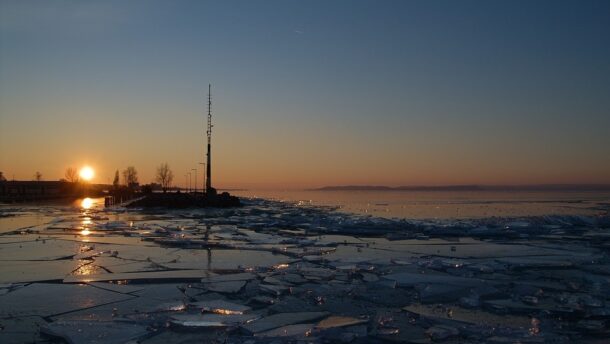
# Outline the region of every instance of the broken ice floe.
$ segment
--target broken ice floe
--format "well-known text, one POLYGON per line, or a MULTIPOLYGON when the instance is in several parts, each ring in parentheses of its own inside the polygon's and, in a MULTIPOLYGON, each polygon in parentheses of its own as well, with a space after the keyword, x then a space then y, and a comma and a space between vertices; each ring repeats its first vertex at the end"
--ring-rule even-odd
POLYGON ((381 340, 420 342, 578 342, 608 338, 610 315, 610 238, 608 217, 552 216, 507 219, 493 218, 467 220, 395 220, 337 213, 312 206, 250 199, 243 208, 143 212, 120 209, 92 209, 83 214, 74 208, 43 208, 44 218, 27 220, 36 213, 11 207, 9 218, 19 219, 0 229, 0 342, 39 341, 60 338, 69 342, 115 342, 135 340, 145 343, 197 340, 241 342, 304 340, 312 342, 349 342, 381 340))

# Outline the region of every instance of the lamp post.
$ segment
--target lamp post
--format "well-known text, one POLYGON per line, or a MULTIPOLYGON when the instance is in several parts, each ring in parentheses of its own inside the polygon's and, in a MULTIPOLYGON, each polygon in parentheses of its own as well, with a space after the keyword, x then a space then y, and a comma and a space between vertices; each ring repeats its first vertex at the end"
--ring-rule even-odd
POLYGON ((188 172, 189 180, 189 192, 190 194, 192 187, 191 189, 192 181, 192 176, 191 172, 188 172))
POLYGON ((206 163, 202 162, 199 162, 200 165, 203 165, 203 168, 204 174, 202 178, 203 182, 202 180, 202 192, 205 192, 205 174, 206 168, 205 170, 206 163))
POLYGON ((188 174, 185 174, 185 183, 184 188, 188 193, 187 185, 188 187, 188 174))
POLYGON ((190 170, 195 172, 194 192, 197 193, 197 169, 195 168, 196 169, 192 169, 190 170))

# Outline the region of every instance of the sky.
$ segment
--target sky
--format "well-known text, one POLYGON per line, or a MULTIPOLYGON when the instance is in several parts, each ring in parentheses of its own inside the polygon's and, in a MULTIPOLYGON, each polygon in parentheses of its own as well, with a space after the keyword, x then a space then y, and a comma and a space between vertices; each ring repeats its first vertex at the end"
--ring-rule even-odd
POLYGON ((198 167, 198 184, 202 183, 207 85, 212 83, 213 143, 213 184, 218 187, 263 188, 293 188, 356 184, 383 185, 610 183, 610 1, 323 1, 123 1, 0 0, 0 169, 8 179, 31 179, 38 170, 46 181, 62 178, 67 167, 89 165, 97 171, 94 182, 111 183, 115 171, 134 165, 143 184, 154 180, 156 166, 166 161, 175 172, 175 184, 184 185, 187 172, 198 167))

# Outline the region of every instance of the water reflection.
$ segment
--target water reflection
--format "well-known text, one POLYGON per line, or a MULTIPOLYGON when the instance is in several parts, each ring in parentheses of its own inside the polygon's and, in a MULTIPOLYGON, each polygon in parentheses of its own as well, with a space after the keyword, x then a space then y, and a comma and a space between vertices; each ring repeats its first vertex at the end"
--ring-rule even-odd
MULTIPOLYGON (((81 223, 81 230, 79 234, 86 237, 92 234, 90 228, 94 225, 90 214, 99 203, 99 199, 97 199, 86 197, 78 202, 77 200, 77 204, 79 204, 81 209, 82 218, 81 223)), ((83 239, 83 241, 88 241, 87 239, 83 239)))
POLYGON ((75 275, 90 275, 95 274, 99 272, 99 268, 90 261, 84 260, 79 260, 79 264, 80 264, 72 273, 75 275))
MULTIPOLYGON (((207 252, 207 269, 210 270, 211 270, 212 258, 212 252, 211 247, 210 249, 208 245, 207 252)), ((208 244, 209 238, 209 233, 211 229, 211 225, 210 224, 206 224, 206 230, 204 236, 205 243, 208 244)))
POLYGON ((95 203, 93 199, 88 197, 86 198, 84 198, 81 202, 81 206, 82 208, 87 210, 91 208, 94 204, 95 203))

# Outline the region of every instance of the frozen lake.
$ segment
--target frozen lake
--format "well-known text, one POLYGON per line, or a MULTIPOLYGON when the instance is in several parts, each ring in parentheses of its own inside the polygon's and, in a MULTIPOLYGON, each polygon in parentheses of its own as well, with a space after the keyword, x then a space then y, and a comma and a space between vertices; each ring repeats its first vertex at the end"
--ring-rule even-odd
POLYGON ((607 211, 610 207, 610 192, 521 192, 509 191, 505 192, 485 191, 428 191, 424 192, 406 191, 313 191, 291 190, 248 190, 235 192, 238 196, 258 197, 316 205, 326 205, 339 207, 341 211, 390 218, 395 217, 413 219, 463 219, 470 218, 532 216, 555 215, 596 215, 607 211))
POLYGON ((104 208, 102 199, 84 199, 70 204, 0 205, 0 343, 46 342, 94 343, 124 343, 134 339, 142 343, 193 342, 265 343, 270 341, 343 342, 361 343, 395 341, 424 343, 439 342, 595 343, 610 335, 608 324, 610 317, 610 220, 606 195, 582 194, 472 196, 426 193, 426 197, 392 193, 290 193, 260 194, 290 201, 244 199, 244 207, 229 209, 187 209, 183 210, 104 208))

